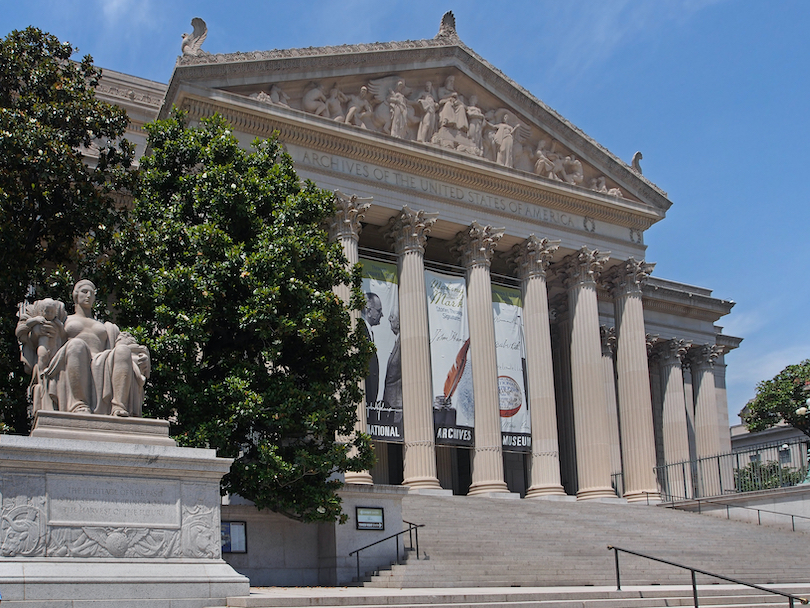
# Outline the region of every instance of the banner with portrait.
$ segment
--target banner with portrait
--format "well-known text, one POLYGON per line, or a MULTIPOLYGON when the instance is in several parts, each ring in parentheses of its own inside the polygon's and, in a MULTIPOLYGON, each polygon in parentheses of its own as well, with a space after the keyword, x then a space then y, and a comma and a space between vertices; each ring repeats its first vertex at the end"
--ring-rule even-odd
POLYGON ((466 280, 462 277, 426 271, 425 277, 428 305, 428 314, 432 373, 434 428, 436 445, 474 446, 474 403, 466 297, 466 280))
POLYGON ((528 407, 525 353, 522 324, 522 304, 520 291, 514 288, 492 285, 492 295, 498 377, 498 384, 500 415, 502 434, 502 446, 504 451, 531 452, 531 426, 528 407))
POLYGON ((373 440, 403 443, 402 388, 402 373, 399 328, 398 282, 396 265, 367 259, 360 259, 363 269, 362 288, 366 296, 366 306, 361 313, 360 327, 377 348, 369 363, 369 371, 364 383, 366 400, 367 431, 373 440))

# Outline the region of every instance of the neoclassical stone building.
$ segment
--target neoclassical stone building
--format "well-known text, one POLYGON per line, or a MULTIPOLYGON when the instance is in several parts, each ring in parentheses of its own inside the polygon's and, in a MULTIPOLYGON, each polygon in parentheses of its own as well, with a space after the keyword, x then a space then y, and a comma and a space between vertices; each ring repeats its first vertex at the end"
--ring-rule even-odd
POLYGON ((243 143, 278 132, 301 175, 335 192, 338 212, 330 228, 351 263, 362 262, 367 272, 368 307, 360 319, 379 348, 366 385, 367 403, 358 407, 359 428, 378 438, 375 470, 345 477, 352 484, 404 484, 414 491, 450 490, 464 494, 519 493, 527 498, 574 495, 579 499, 621 497, 638 502, 691 484, 690 473, 661 485, 654 467, 730 452, 723 358, 741 339, 723 335, 716 323, 734 304, 714 297, 709 290, 655 277, 645 255, 644 231, 664 217, 671 204, 665 192, 643 176, 636 158, 630 167, 471 50, 457 36, 452 15, 446 15, 437 36, 428 40, 211 55, 188 43, 168 86, 105 70, 99 95, 126 108, 133 121, 129 135, 143 152, 142 123, 168 114, 173 104, 187 111, 192 122, 217 112, 226 117, 243 143))

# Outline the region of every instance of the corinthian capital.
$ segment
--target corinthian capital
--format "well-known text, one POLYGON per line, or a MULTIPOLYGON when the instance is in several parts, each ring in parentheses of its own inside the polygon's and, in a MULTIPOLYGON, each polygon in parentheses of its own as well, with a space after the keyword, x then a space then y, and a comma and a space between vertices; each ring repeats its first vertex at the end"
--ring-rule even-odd
POLYGON ((393 217, 389 222, 385 237, 393 246, 395 251, 398 255, 414 252, 424 254, 424 247, 429 233, 433 225, 437 221, 438 213, 426 213, 423 209, 415 212, 405 205, 397 216, 393 217))
POLYGON ((343 238, 351 238, 357 241, 362 228, 361 222, 373 199, 371 197, 367 198, 359 198, 355 195, 348 196, 336 190, 334 194, 334 201, 337 213, 328 221, 330 239, 335 240, 343 238))
POLYGON ((457 234, 451 250, 459 254, 462 265, 466 267, 484 266, 489 267, 495 248, 502 237, 505 229, 488 226, 483 226, 475 221, 467 228, 457 234))
POLYGON ((591 250, 584 246, 575 253, 570 255, 563 259, 557 271, 557 273, 566 289, 569 289, 580 284, 595 283, 596 279, 610 256, 610 252, 601 252, 597 250, 591 250))
POLYGON ((615 327, 609 327, 601 324, 600 329, 600 334, 602 349, 602 354, 606 356, 612 356, 615 354, 617 343, 617 339, 615 327))
POLYGON ((632 257, 627 260, 609 269, 602 277, 603 282, 614 298, 622 295, 626 295, 632 293, 641 294, 641 289, 656 265, 644 262, 646 261, 637 261, 632 257))
POLYGON ((699 368, 707 367, 712 368, 717 358, 724 352, 722 347, 719 347, 715 344, 705 344, 694 347, 689 350, 689 359, 692 366, 699 368))
POLYGON ((661 361, 667 365, 679 365, 683 363, 691 346, 691 342, 683 339, 672 339, 659 342, 656 346, 656 354, 660 357, 661 361))
POLYGON ((510 262, 516 269, 519 278, 523 280, 536 277, 545 277, 547 269, 554 254, 559 246, 560 240, 553 241, 546 238, 538 239, 535 235, 531 235, 522 243, 513 246, 510 256, 510 262))

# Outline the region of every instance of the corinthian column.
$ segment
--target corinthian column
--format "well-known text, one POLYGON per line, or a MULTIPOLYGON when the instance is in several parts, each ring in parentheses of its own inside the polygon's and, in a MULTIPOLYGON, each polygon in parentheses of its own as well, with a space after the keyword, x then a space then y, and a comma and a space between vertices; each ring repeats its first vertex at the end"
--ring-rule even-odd
POLYGON ((567 291, 571 318, 571 373, 576 441, 578 484, 577 499, 581 500, 601 498, 615 498, 616 494, 611 487, 610 450, 607 428, 608 422, 607 404, 602 376, 601 347, 595 278, 609 258, 609 254, 582 247, 579 251, 564 259, 558 272, 567 291))
POLYGON ((529 402, 532 436, 532 446, 530 476, 530 485, 525 498, 536 498, 555 495, 565 495, 560 478, 560 465, 550 328, 546 270, 560 242, 537 238, 533 235, 513 248, 513 260, 521 284, 529 402))
POLYGON ((721 451, 721 445, 719 433, 717 407, 713 369, 714 362, 721 352, 715 345, 706 344, 692 349, 690 355, 695 397, 695 436, 697 457, 702 458, 718 455, 721 451))
POLYGON ((610 448, 610 461, 611 473, 618 473, 622 471, 621 447, 617 398, 616 375, 615 356, 617 340, 615 328, 602 325, 600 329, 600 334, 602 350, 602 361, 606 401, 607 405, 608 425, 605 431, 608 435, 608 440, 610 448))
POLYGON ((400 333, 402 373, 404 444, 404 484, 412 489, 441 489, 437 476, 433 419, 427 300, 424 276, 424 248, 428 234, 438 214, 428 214, 421 210, 416 212, 405 206, 400 213, 391 220, 386 237, 391 241, 398 256, 399 285, 400 333))
POLYGON ((624 496, 629 502, 647 501, 649 497, 660 501, 654 470, 656 463, 654 433, 646 335, 642 302, 642 287, 655 265, 631 258, 613 268, 604 278, 614 300, 617 339, 616 362, 623 468, 624 496))
MULTIPOLYGON (((330 240, 340 242, 350 269, 359 261, 358 245, 361 228, 361 222, 370 205, 371 198, 359 198, 355 195, 347 196, 336 190, 334 200, 337 213, 329 220, 329 230, 330 240)), ((374 482, 368 470, 358 472, 345 472, 345 483, 370 485, 374 482)), ((367 432, 367 422, 365 402, 364 397, 357 407, 357 420, 355 424, 355 433, 367 432)), ((334 286, 334 291, 347 306, 350 302, 351 296, 351 288, 347 283, 334 286)), ((359 311, 351 310, 350 314, 353 330, 359 318, 359 311)))
POLYGON ((691 496, 691 471, 687 419, 682 363, 691 343, 684 340, 672 339, 656 347, 662 373, 662 381, 664 385, 662 413, 662 429, 665 464, 674 466, 666 466, 666 490, 670 498, 675 497, 687 498, 691 496))
POLYGON ((472 469, 472 482, 468 495, 485 494, 508 491, 503 475, 502 445, 494 325, 490 277, 490 262, 496 246, 503 234, 503 229, 496 229, 473 222, 470 227, 457 235, 454 248, 459 253, 462 264, 466 267, 467 299, 470 339, 470 359, 472 366, 475 413, 475 442, 472 469))

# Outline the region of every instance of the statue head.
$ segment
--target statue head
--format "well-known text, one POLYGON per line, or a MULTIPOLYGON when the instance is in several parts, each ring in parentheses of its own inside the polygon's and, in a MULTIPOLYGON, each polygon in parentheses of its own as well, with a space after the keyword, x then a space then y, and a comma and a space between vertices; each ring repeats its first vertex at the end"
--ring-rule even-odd
POLYGON ((75 305, 79 305, 80 300, 84 298, 89 300, 89 305, 92 306, 96 298, 96 287, 89 279, 83 279, 78 282, 75 285, 72 292, 72 297, 75 305))

